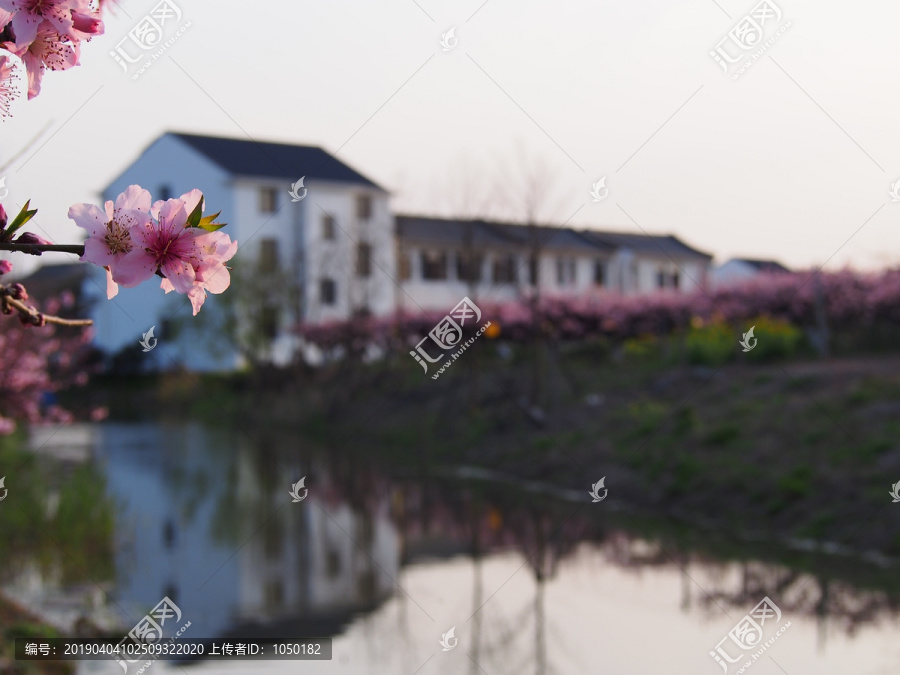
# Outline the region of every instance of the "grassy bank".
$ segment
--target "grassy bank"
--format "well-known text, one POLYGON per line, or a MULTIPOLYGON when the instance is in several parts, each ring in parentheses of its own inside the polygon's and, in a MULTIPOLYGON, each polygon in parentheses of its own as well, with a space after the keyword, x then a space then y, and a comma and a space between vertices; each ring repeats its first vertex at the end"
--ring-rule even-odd
POLYGON ((900 505, 893 505, 888 492, 900 476, 900 356, 887 355, 820 360, 807 356, 787 361, 742 359, 721 365, 690 365, 672 346, 635 341, 616 352, 603 343, 498 349, 491 341, 470 350, 436 381, 426 377, 410 358, 367 365, 339 364, 330 369, 222 377, 163 376, 142 380, 100 382, 115 416, 202 417, 216 424, 238 425, 248 433, 300 435, 341 453, 374 462, 385 469, 424 476, 440 465, 474 465, 587 493, 591 483, 606 475, 609 499, 650 520, 724 540, 793 543, 800 546, 900 557, 900 505))

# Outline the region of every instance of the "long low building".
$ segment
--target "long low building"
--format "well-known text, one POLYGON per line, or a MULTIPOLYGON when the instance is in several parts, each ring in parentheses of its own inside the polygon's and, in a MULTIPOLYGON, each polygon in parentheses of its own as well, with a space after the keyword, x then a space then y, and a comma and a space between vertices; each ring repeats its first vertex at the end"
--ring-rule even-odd
POLYGON ((289 360, 299 349, 294 329, 299 322, 320 323, 366 314, 381 316, 400 310, 450 309, 465 295, 488 302, 514 300, 538 293, 543 297, 610 293, 685 292, 706 286, 712 256, 692 248, 674 236, 572 229, 546 224, 531 225, 393 214, 387 190, 318 147, 169 132, 156 139, 104 189, 103 200, 112 200, 129 185, 138 184, 150 191, 154 200, 170 198, 198 187, 206 197, 206 213, 220 211, 230 236, 239 242, 232 287, 223 296, 211 297, 196 318, 182 295, 164 295, 152 282, 121 291, 115 299, 106 301, 104 271, 95 267, 83 288, 92 298, 96 345, 111 355, 133 348, 152 325, 159 346, 142 358, 164 368, 173 361, 195 370, 226 370, 239 367, 249 353, 278 362, 289 360))
POLYGON ((398 250, 399 307, 406 309, 450 307, 467 294, 491 301, 512 301, 537 291, 544 296, 582 296, 613 292, 627 294, 658 291, 689 291, 706 286, 711 256, 690 247, 671 235, 659 236, 473 220, 466 221, 414 216, 396 216, 396 227, 398 250))

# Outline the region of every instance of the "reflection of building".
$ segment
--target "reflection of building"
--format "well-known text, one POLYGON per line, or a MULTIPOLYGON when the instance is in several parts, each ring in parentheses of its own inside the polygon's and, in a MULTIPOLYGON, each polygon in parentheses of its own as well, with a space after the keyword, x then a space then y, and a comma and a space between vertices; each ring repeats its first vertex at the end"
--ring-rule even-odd
POLYGON ((776 261, 753 259, 733 258, 712 270, 710 278, 711 284, 716 287, 722 287, 750 280, 763 274, 774 274, 787 273, 791 271, 776 261))
POLYGON ((272 486, 262 478, 252 450, 224 436, 216 436, 198 426, 126 425, 102 425, 97 455, 105 461, 109 493, 122 504, 117 525, 116 602, 134 621, 166 595, 176 602, 191 622, 190 637, 216 637, 248 622, 264 625, 323 617, 348 619, 356 611, 370 608, 390 593, 399 568, 398 537, 383 508, 356 514, 346 504, 328 505, 314 493, 327 485, 327 476, 320 472, 306 500, 292 504, 288 490, 294 477, 272 486))

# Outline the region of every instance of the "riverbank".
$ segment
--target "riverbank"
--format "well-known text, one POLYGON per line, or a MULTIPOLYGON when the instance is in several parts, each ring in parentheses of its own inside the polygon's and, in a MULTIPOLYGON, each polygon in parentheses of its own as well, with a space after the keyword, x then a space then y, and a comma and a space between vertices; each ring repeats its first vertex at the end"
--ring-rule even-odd
POLYGON ((388 471, 426 476, 444 466, 474 465, 526 481, 535 480, 587 495, 592 483, 605 476, 609 505, 621 504, 636 518, 659 525, 652 528, 712 542, 725 551, 757 541, 756 550, 770 546, 800 559, 815 552, 840 560, 866 555, 875 571, 900 557, 900 509, 887 494, 900 477, 900 356, 885 356, 761 363, 740 362, 719 367, 672 364, 666 354, 639 343, 617 356, 600 344, 567 349, 497 349, 493 342, 468 351, 453 370, 434 382, 404 360, 362 366, 338 365, 329 370, 247 376, 160 376, 139 382, 97 382, 114 416, 202 417, 212 424, 233 426, 249 434, 299 435, 388 471))

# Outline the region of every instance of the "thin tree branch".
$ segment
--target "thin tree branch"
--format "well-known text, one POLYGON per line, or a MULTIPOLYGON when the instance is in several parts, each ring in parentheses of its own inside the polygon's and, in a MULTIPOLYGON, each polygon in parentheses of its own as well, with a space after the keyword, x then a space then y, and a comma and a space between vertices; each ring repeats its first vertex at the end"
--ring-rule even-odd
POLYGON ((0 311, 5 314, 10 314, 14 308, 19 312, 20 320, 28 324, 40 327, 48 323, 63 326, 93 326, 93 321, 89 319, 66 319, 51 315, 43 314, 33 307, 26 304, 14 296, 22 293, 20 284, 14 284, 20 288, 14 290, 9 286, 0 284, 0 311))
POLYGON ((68 245, 44 244, 0 243, 0 250, 12 251, 25 253, 33 255, 40 255, 44 252, 59 252, 72 253, 80 256, 84 256, 84 245, 68 245))

